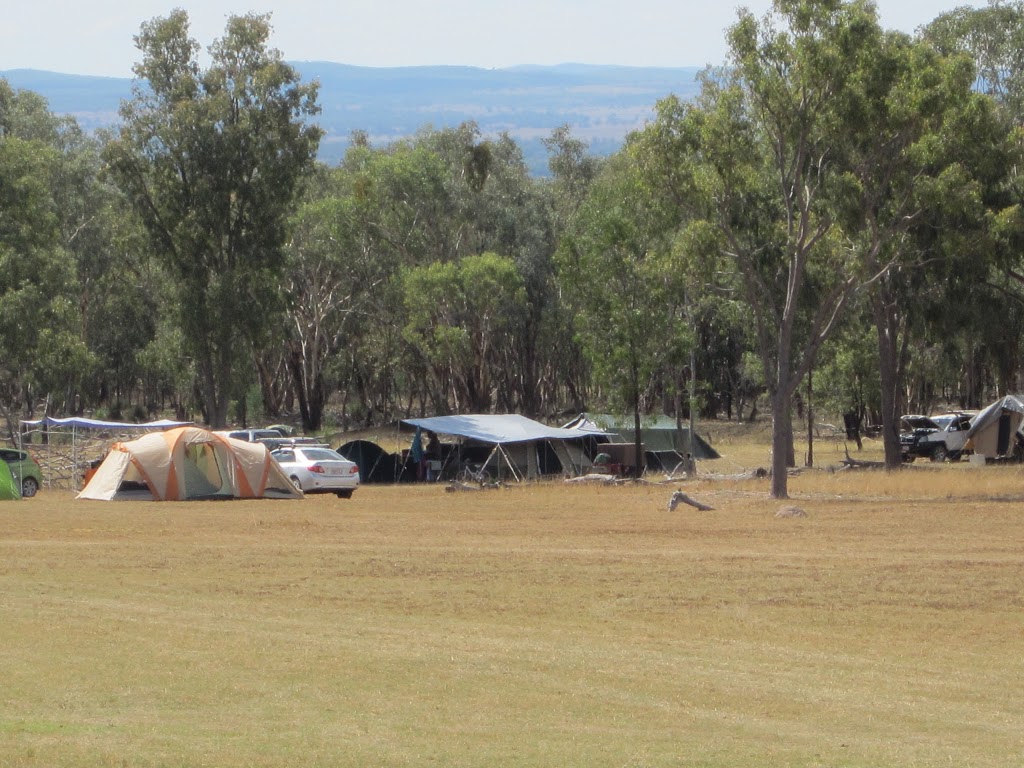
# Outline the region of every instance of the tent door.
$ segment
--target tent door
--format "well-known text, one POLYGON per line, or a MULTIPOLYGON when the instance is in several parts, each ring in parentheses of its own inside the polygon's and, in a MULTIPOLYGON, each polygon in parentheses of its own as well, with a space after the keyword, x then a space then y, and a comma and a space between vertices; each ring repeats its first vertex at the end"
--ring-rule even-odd
POLYGON ((1012 428, 1011 420, 1011 415, 1005 412, 1000 415, 998 430, 997 455, 1004 456, 1010 454, 1010 440, 1012 428))

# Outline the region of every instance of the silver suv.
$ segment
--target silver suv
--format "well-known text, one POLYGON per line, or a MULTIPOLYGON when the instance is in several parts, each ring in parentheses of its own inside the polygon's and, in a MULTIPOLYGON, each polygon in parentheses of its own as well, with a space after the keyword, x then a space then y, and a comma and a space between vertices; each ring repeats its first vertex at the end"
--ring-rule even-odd
POLYGON ((248 442, 256 442, 267 439, 279 439, 283 437, 282 433, 275 429, 244 429, 240 430, 220 431, 216 433, 235 439, 242 440, 248 442))

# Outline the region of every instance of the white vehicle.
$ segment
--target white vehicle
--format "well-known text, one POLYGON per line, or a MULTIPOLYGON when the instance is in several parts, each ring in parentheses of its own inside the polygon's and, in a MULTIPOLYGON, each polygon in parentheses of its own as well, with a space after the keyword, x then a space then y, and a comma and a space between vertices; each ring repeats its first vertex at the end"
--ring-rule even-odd
POLYGON ((900 441, 904 461, 912 461, 916 457, 927 458, 939 462, 947 460, 958 461, 966 452, 967 432, 974 414, 957 412, 928 417, 917 415, 902 416, 900 441))
POLYGON ((218 430, 216 434, 223 435, 231 438, 248 442, 255 442, 271 438, 283 439, 283 434, 275 429, 266 428, 264 429, 218 430))
POLYGON ((305 493, 334 493, 340 498, 351 498, 360 481, 358 466, 328 447, 295 445, 272 451, 271 455, 280 465, 293 484, 305 493))

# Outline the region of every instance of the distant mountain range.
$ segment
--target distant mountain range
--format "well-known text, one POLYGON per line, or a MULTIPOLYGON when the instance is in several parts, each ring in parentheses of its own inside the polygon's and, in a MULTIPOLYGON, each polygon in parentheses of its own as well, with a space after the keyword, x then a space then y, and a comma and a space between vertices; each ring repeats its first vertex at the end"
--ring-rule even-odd
MULTIPOLYGON (((697 93, 697 68, 657 68, 577 65, 529 66, 501 69, 446 66, 371 68, 324 62, 291 62, 306 80, 320 81, 319 102, 323 110, 318 120, 326 132, 320 148, 320 160, 333 166, 342 158, 354 130, 366 131, 375 147, 412 134, 423 127, 444 128, 475 120, 486 137, 506 131, 521 145, 532 173, 547 174, 546 155, 541 141, 557 126, 568 124, 577 138, 587 141, 595 154, 610 154, 618 149, 629 132, 641 128, 652 116, 656 101, 672 93, 688 100, 697 93)), ((46 98, 53 112, 73 115, 86 131, 117 124, 119 101, 131 96, 131 79, 73 75, 34 70, 0 70, 0 75, 14 88, 34 91, 46 98)))

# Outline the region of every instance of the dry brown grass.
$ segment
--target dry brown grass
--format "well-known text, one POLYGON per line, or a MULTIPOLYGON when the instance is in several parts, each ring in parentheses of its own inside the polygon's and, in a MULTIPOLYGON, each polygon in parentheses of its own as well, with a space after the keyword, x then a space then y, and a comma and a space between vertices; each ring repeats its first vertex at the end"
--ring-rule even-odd
MULTIPOLYGON (((0 507, 0 766, 331 766, 506 765, 529 766, 1007 766, 1024 754, 1024 514, 1024 475, 1019 469, 929 465, 894 474, 806 472, 791 480, 792 500, 808 517, 777 520, 765 481, 690 480, 684 489, 716 510, 665 509, 671 486, 575 487, 557 483, 478 493, 446 494, 438 487, 365 487, 349 502, 325 496, 296 502, 91 503, 54 491, 0 507)), ((754 447, 736 466, 766 465, 763 441, 738 435, 729 457, 754 447)))

